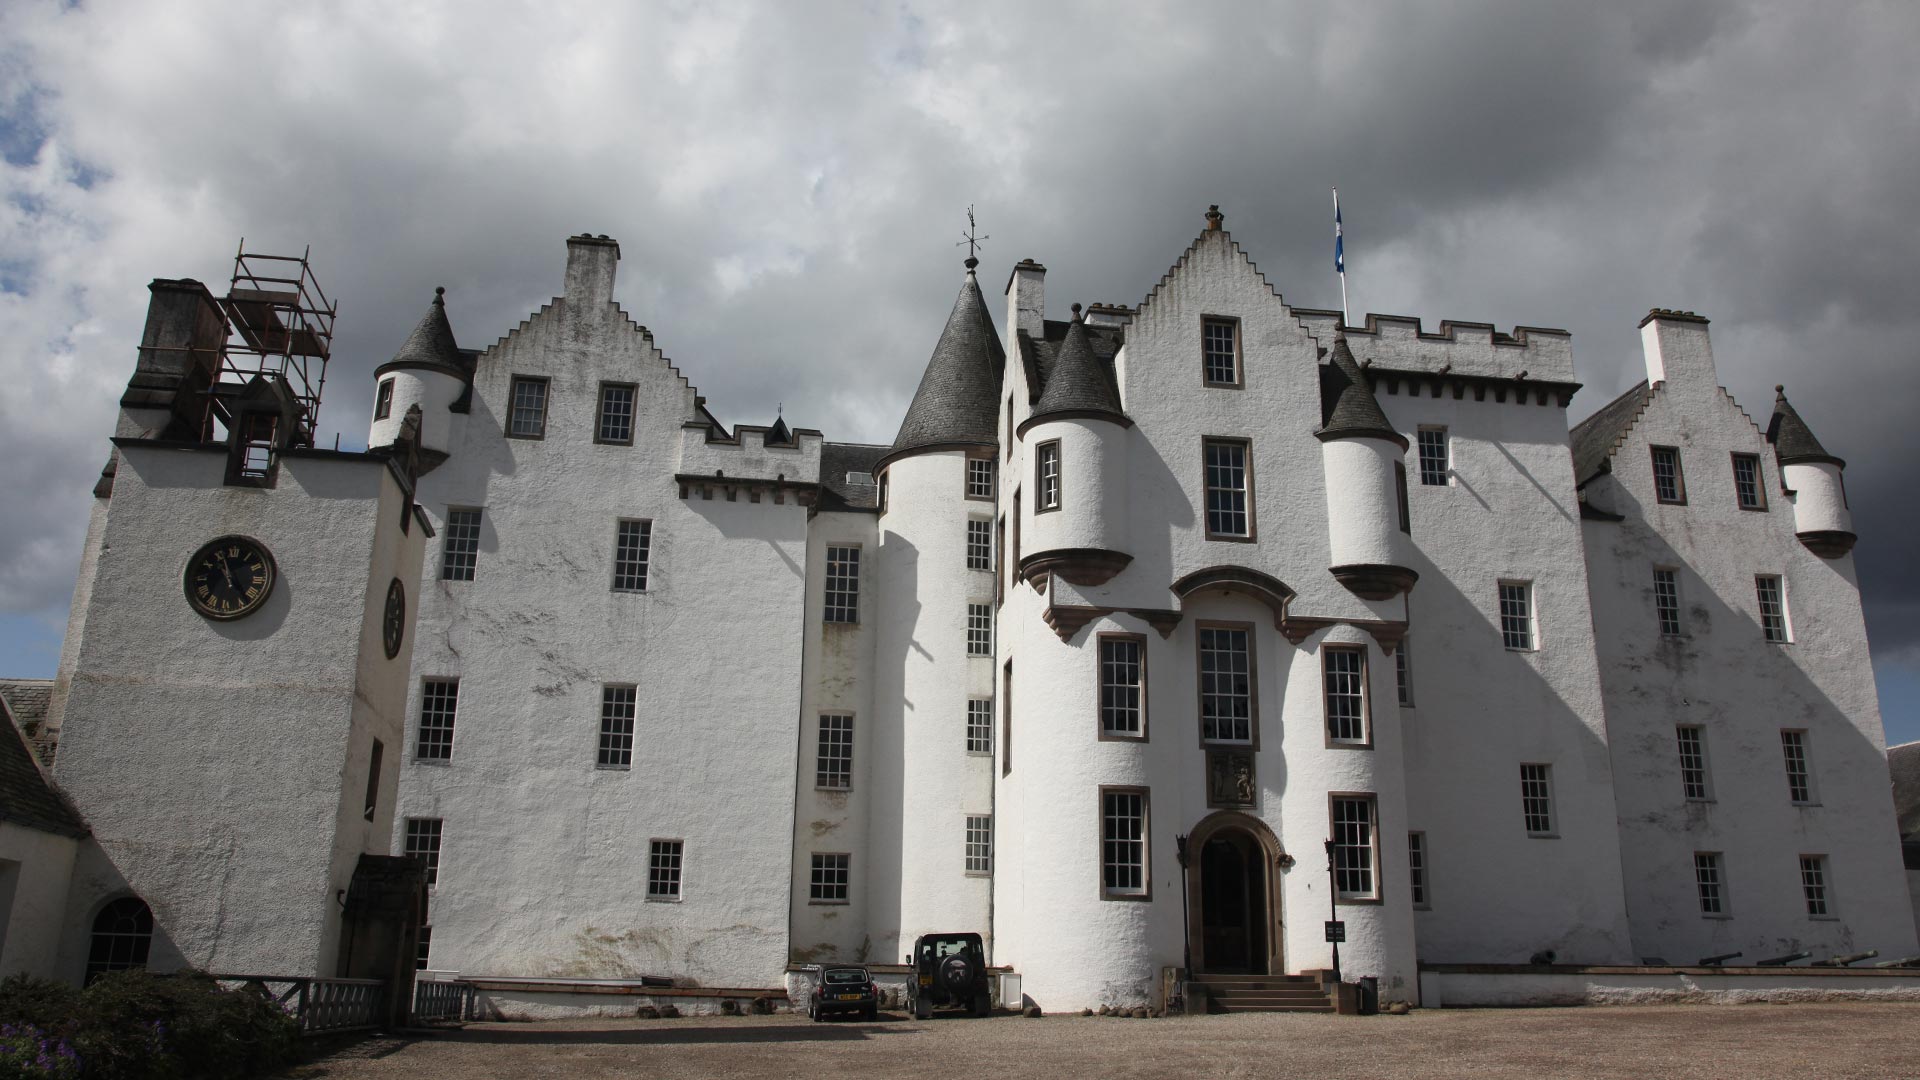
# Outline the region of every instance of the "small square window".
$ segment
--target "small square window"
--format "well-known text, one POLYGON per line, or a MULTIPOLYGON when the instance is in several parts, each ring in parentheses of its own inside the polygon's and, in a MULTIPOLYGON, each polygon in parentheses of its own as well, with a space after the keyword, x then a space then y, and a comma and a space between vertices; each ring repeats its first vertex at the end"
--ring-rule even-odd
POLYGON ((540 377, 515 376, 512 380, 507 436, 514 438, 544 439, 548 407, 548 379, 540 377))
POLYGON ((1759 455, 1742 453, 1734 453, 1731 458, 1738 506, 1744 510, 1765 511, 1766 505, 1759 455))
POLYGON ((1420 427, 1417 433, 1417 444, 1420 481, 1423 486, 1445 486, 1449 483, 1450 455, 1448 429, 1444 427, 1420 427))
POLYGON ((986 500, 990 501, 995 497, 994 484, 994 461, 990 458, 967 458, 966 483, 966 497, 970 499, 986 500))
POLYGON ((990 815, 967 815, 965 821, 965 872, 969 875, 980 876, 991 874, 992 819, 990 815))
POLYGON ((1509 650, 1526 651, 1536 648, 1532 588, 1531 582, 1499 582, 1498 588, 1500 621, 1503 644, 1509 650))
POLYGON ((1686 503, 1684 480, 1681 467, 1680 452, 1676 447, 1653 446, 1651 450, 1654 481, 1658 502, 1668 504, 1682 504, 1686 503))
POLYGON ((644 520, 622 520, 617 523, 615 556, 611 590, 615 592, 644 592, 647 587, 652 522, 644 520))
POLYGON ((1239 387, 1243 383, 1237 319, 1207 317, 1202 320, 1204 380, 1205 385, 1216 387, 1239 387))
POLYGON ((853 736, 854 716, 843 714, 822 714, 819 718, 817 753, 816 786, 823 789, 846 790, 852 788, 853 736))
POLYGON ((597 764, 599 768, 620 770, 631 769, 637 709, 637 688, 630 686, 603 686, 600 731, 597 764))
POLYGON ((683 859, 683 841, 655 839, 650 842, 650 851, 647 899, 659 901, 677 901, 681 899, 683 859))
POLYGON ((849 902, 850 866, 850 853, 822 853, 816 852, 811 855, 809 900, 813 904, 843 904, 849 902))
POLYGON ((637 387, 633 384, 601 383, 595 441, 602 444, 631 445, 633 441, 637 387))
POLYGON ((392 377, 380 381, 377 389, 374 416, 375 421, 390 418, 395 388, 395 381, 392 377))

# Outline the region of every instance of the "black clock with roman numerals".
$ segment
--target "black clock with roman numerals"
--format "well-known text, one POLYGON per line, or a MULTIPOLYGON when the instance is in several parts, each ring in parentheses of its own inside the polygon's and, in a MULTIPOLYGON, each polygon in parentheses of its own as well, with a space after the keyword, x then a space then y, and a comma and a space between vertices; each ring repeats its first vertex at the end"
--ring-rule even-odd
POLYGON ((200 548, 189 561, 184 574, 184 584, 187 600, 194 609, 207 618, 218 620, 239 619, 259 610, 272 592, 276 576, 276 567, 271 554, 263 544, 248 537, 233 535, 214 539, 200 548))

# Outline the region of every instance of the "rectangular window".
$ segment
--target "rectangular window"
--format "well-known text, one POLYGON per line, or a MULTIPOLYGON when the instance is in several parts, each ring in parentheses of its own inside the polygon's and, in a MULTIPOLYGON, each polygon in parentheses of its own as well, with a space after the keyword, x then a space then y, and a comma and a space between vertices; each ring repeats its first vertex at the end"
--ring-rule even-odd
POLYGON ((1099 667, 1100 737, 1138 738, 1146 735, 1145 696, 1145 638, 1135 635, 1103 634, 1099 636, 1099 667))
POLYGON ((480 539, 482 509, 454 509, 450 508, 447 514, 441 573, 441 580, 470 581, 475 579, 480 539))
POLYGON ((430 761, 450 761, 457 708, 458 680, 448 679, 425 679, 422 685, 421 706, 416 745, 416 759, 430 761))
POLYGON ((1450 451, 1447 427, 1422 426, 1417 433, 1417 444, 1420 479, 1422 486, 1446 486, 1449 480, 1449 459, 1450 451))
POLYGON ((1209 539, 1246 539, 1252 536, 1250 505, 1250 474, 1247 460, 1248 444, 1245 440, 1206 439, 1203 443, 1207 535, 1209 539))
POLYGON ((1808 916, 1822 918, 1832 917, 1832 904, 1826 855, 1800 855, 1799 860, 1801 879, 1808 916))
POLYGON ((1326 646, 1322 650, 1325 723, 1328 741, 1335 743, 1366 745, 1370 740, 1366 692, 1366 657, 1362 648, 1326 646))
POLYGON ((1523 814, 1526 831, 1531 836, 1553 836, 1554 824, 1550 764, 1530 764, 1520 765, 1522 785, 1523 814))
POLYGON ((853 716, 842 714, 822 714, 819 718, 817 754, 816 786, 825 789, 847 790, 851 788, 853 749, 853 716))
POLYGON ((1250 629, 1201 625, 1197 634, 1199 662, 1199 691, 1203 741, 1250 743, 1253 739, 1253 680, 1250 629))
POLYGON ((846 853, 816 853, 811 854, 809 902, 823 904, 834 904, 847 903, 849 898, 850 864, 850 855, 846 853))
POLYGON ((1800 805, 1813 804, 1814 799, 1807 734, 1805 730, 1781 730, 1781 738, 1785 770, 1791 802, 1800 805))
POLYGON ((381 381, 377 389, 374 420, 387 419, 391 414, 391 410, 394 394, 395 379, 389 378, 381 381))
POLYGON ((1378 900, 1377 846, 1375 839, 1375 798, 1370 795, 1337 795, 1330 797, 1336 895, 1339 900, 1378 900))
POLYGON ((966 631, 967 655, 986 657, 993 655, 992 632, 992 605, 970 603, 967 607, 967 620, 966 631))
POLYGON ((548 405, 548 379, 540 377, 515 376, 512 380, 509 419, 507 433, 508 437, 539 439, 544 438, 548 405))
POLYGON ((1681 632, 1680 609, 1677 580, 1677 569, 1656 568, 1653 572, 1654 592, 1659 633, 1664 636, 1678 636, 1681 632))
POLYGON ((683 841, 655 839, 650 841, 650 850, 647 899, 677 901, 681 899, 683 856, 683 841))
POLYGON ((416 970, 428 970, 430 965, 430 952, 431 926, 420 926, 418 934, 416 948, 416 970))
POLYGON ((1036 513, 1058 510, 1061 504, 1060 445, 1059 440, 1050 440, 1037 445, 1035 459, 1036 513))
POLYGON ((1721 852, 1694 852, 1694 865, 1698 898, 1701 914, 1708 916, 1723 916, 1728 915, 1721 852))
POLYGON ((1731 456, 1738 507, 1745 510, 1766 510, 1759 457, 1753 454, 1736 453, 1731 456))
POLYGON ((1689 801, 1707 801, 1711 800, 1704 744, 1704 732, 1702 727, 1695 725, 1683 725, 1676 728, 1678 758, 1684 798, 1689 801))
POLYGON ((372 821, 375 817, 380 776, 383 763, 384 745, 379 739, 373 739, 371 747, 364 801, 363 817, 368 821, 372 821))
POLYGON ((966 497, 970 499, 992 500, 994 496, 994 461, 990 458, 968 458, 967 462, 966 477, 966 497))
POLYGON ((1653 473, 1657 499, 1660 503, 1675 504, 1684 504, 1686 500, 1679 450, 1673 447, 1653 446, 1651 450, 1653 473))
POLYGON ((1202 322, 1203 338, 1204 383, 1208 386, 1237 387, 1242 384, 1237 320, 1206 317, 1202 322))
POLYGON ((969 519, 967 523, 966 556, 968 569, 973 570, 991 571, 993 567, 992 554, 991 522, 983 519, 969 519))
POLYGON ((1005 598, 1006 574, 1001 573, 1000 560, 1004 550, 1006 517, 1003 513, 996 521, 993 546, 995 583, 995 603, 996 607, 1003 603, 1005 598))
POLYGON ((861 549, 857 547, 831 546, 826 549, 826 567, 824 601, 824 621, 828 623, 858 623, 859 575, 861 549))
POLYGON ((1125 897, 1145 897, 1150 893, 1147 872, 1147 833, 1148 794, 1145 789, 1101 788, 1102 833, 1102 894, 1104 898, 1125 897))
POLYGON ((1526 582, 1500 582, 1498 588, 1500 618, 1503 643, 1508 650, 1532 650, 1535 645, 1531 584, 1526 582))
POLYGON ((1011 700, 1012 696, 1013 664, 1010 659, 1004 664, 1001 700, 1002 719, 1001 772, 1002 776, 1009 775, 1011 770, 1012 735, 1013 716, 1011 700))
POLYGON ((404 855, 423 859, 425 866, 425 882, 430 886, 436 885, 443 834, 443 818, 407 818, 405 824, 404 855))
POLYGON ((1398 704, 1403 707, 1412 707, 1414 703, 1411 686, 1409 647, 1409 638, 1402 638, 1395 650, 1396 666, 1396 676, 1398 704))
POLYGON ((603 686, 597 766, 604 769, 627 769, 631 767, 637 707, 637 688, 630 686, 603 686))
POLYGON ((990 815, 967 815, 965 821, 965 872, 969 875, 987 875, 991 873, 992 820, 990 815))
POLYGON ((633 384, 601 383, 595 442, 630 446, 633 442, 636 388, 633 384))
POLYGON ((1782 578, 1776 575, 1758 575, 1755 579, 1758 607, 1765 640, 1771 643, 1787 643, 1790 639, 1782 578))
POLYGON ((993 703, 991 698, 969 698, 966 731, 966 749, 969 754, 991 755, 992 741, 993 703))
POLYGON ((1427 880, 1427 859, 1423 832, 1415 831, 1408 834, 1410 888, 1412 905, 1418 909, 1425 909, 1429 907, 1427 880))
POLYGON ((617 526, 615 559, 611 589, 616 592, 642 592, 646 591, 650 550, 651 522, 646 520, 620 520, 617 526))

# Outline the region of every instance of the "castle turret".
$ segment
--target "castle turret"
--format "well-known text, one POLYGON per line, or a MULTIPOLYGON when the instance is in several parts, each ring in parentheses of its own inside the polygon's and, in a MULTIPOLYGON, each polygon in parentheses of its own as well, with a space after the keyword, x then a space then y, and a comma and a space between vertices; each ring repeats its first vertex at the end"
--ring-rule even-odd
POLYGON ((393 359, 376 369, 376 399, 368 440, 370 447, 388 447, 400 439, 402 426, 411 408, 418 406, 421 413, 420 430, 421 472, 426 472, 444 460, 449 452, 453 406, 465 395, 468 378, 445 311, 444 288, 436 288, 433 302, 393 359))
POLYGON ((1810 550, 1823 558, 1836 559, 1851 551, 1856 541, 1844 488, 1844 460, 1827 453, 1784 395, 1784 386, 1776 385, 1776 403, 1767 431, 1768 442, 1773 445, 1784 486, 1793 506, 1796 537, 1810 550))
POLYGON ((1382 600, 1410 591, 1418 574, 1408 567, 1401 511, 1405 481, 1403 457, 1409 445, 1387 419, 1341 333, 1336 333, 1327 366, 1322 371, 1323 427, 1315 434, 1322 442, 1328 506, 1331 574, 1346 588, 1363 599, 1382 600))
POLYGON ((1106 584, 1133 559, 1121 534, 1125 526, 1128 484, 1125 429, 1133 423, 1123 412, 1114 379, 1091 347, 1079 304, 1072 305, 1074 316, 1033 413, 1016 429, 1033 469, 1027 541, 1031 553, 1022 556, 1018 573, 1031 582, 1051 572, 1079 586, 1106 584))

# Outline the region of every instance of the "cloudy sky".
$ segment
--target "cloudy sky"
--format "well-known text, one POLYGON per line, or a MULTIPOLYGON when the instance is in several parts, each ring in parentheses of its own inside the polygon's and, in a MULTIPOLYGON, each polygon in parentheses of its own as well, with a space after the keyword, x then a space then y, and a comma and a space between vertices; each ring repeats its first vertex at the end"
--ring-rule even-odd
POLYGON ((46 675, 54 668, 93 483, 132 360, 151 278, 190 276, 224 287, 235 247, 296 254, 306 246, 341 315, 321 428, 363 441, 373 366, 390 356, 441 284, 461 344, 484 347, 559 290, 566 234, 608 233, 624 248, 617 295, 729 423, 786 417, 845 440, 890 440, 959 283, 957 240, 970 202, 988 235, 982 278, 995 288, 1018 257, 1046 262, 1054 301, 1137 303, 1220 203, 1230 229, 1293 304, 1338 307, 1330 263, 1328 185, 1343 191, 1353 310, 1570 328, 1582 379, 1575 419, 1642 377, 1636 322, 1653 305, 1709 314, 1723 383, 1763 423, 1777 381, 1848 471, 1874 657, 1890 740, 1920 739, 1920 506, 1900 472, 1919 459, 1920 83, 1910 73, 1920 5, 1696 2, 1331 4, 903 3, 660 5, 6 3, 0 3, 0 663, 0 675, 46 675))

